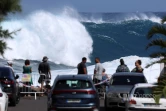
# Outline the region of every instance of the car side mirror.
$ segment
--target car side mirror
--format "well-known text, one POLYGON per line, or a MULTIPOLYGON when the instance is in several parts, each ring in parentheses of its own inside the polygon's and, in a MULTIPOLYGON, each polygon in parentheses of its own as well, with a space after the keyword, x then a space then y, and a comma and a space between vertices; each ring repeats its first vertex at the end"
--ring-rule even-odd
POLYGON ((20 76, 16 75, 15 79, 18 79, 19 77, 20 76))

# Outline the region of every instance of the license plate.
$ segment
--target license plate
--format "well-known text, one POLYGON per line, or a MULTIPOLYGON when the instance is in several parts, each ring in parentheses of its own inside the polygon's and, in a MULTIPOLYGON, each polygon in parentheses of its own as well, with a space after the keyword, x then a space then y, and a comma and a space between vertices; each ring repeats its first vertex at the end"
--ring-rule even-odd
POLYGON ((153 105, 147 104, 149 105, 146 104, 143 106, 148 107, 160 107, 160 105, 153 105))
POLYGON ((67 103, 80 103, 82 101, 79 99, 71 99, 67 100, 67 103))

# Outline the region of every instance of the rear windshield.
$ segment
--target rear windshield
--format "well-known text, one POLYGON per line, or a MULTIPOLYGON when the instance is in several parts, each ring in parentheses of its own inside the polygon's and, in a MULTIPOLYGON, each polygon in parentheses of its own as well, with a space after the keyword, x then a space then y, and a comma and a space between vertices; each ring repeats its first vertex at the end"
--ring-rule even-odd
POLYGON ((145 77, 143 76, 115 76, 111 79, 110 83, 111 81, 111 85, 134 85, 138 83, 146 83, 145 77))
POLYGON ((6 68, 1 68, 0 71, 0 78, 10 77, 10 70, 6 68))
POLYGON ((81 89, 92 88, 92 85, 90 81, 80 80, 59 80, 56 84, 55 88, 58 89, 81 89))
POLYGON ((147 88, 139 88, 135 89, 134 96, 134 97, 141 98, 153 98, 153 93, 152 95, 153 91, 152 87, 147 87, 149 88, 145 87, 147 88))

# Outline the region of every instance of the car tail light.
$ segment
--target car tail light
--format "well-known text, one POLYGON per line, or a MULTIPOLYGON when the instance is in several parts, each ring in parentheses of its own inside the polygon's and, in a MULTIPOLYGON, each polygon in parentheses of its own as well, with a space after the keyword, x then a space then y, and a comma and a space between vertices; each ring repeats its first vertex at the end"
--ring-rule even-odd
POLYGON ((91 90, 86 92, 89 94, 95 94, 97 92, 95 90, 91 90))
POLYGON ((4 94, 0 93, 0 97, 4 96, 2 95, 4 94))
POLYGON ((75 94, 73 93, 78 94, 76 93, 81 94, 95 94, 97 92, 94 90, 55 90, 54 92, 53 90, 53 95, 56 95, 66 93, 72 93, 75 94))
POLYGON ((131 104, 136 104, 136 101, 132 99, 128 102, 131 104))
POLYGON ((12 81, 2 81, 6 84, 14 84, 14 81, 10 80, 12 81))

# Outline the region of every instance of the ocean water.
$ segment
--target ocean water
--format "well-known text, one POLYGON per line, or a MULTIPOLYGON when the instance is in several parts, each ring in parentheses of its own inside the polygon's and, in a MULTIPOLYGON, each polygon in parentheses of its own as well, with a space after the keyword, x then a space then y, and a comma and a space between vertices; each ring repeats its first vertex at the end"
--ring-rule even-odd
MULTIPOLYGON (((161 19, 166 13, 155 13, 151 12, 147 13, 86 13, 80 13, 69 7, 67 7, 58 12, 55 11, 49 12, 43 10, 35 11, 28 15, 16 16, 11 16, 5 21, 1 24, 4 29, 8 29, 11 31, 21 29, 14 37, 15 38, 11 40, 7 40, 9 47, 13 50, 7 50, 5 54, 6 59, 1 59, 1 65, 5 65, 7 60, 13 60, 14 64, 14 68, 17 73, 22 73, 22 68, 25 59, 30 59, 34 74, 37 74, 38 65, 42 59, 43 56, 48 56, 52 71, 52 75, 65 74, 77 74, 76 66, 81 60, 84 56, 88 58, 88 63, 87 63, 89 75, 93 73, 94 65, 94 57, 100 57, 102 63, 105 68, 109 74, 113 74, 116 68, 119 64, 119 59, 124 58, 127 65, 129 65, 130 69, 134 68, 134 64, 137 59, 141 59, 143 63, 143 67, 150 62, 157 59, 149 59, 148 56, 150 53, 157 50, 157 48, 150 49, 149 51, 145 50, 146 45, 149 42, 146 38, 147 33, 150 28, 154 25, 160 24, 161 19)), ((158 76, 160 71, 160 65, 158 64, 148 69, 145 69, 145 73, 149 81, 152 82, 156 81, 156 76, 158 76)))

